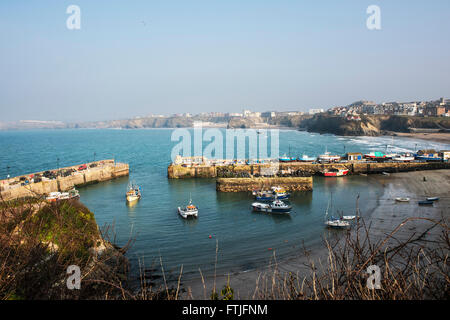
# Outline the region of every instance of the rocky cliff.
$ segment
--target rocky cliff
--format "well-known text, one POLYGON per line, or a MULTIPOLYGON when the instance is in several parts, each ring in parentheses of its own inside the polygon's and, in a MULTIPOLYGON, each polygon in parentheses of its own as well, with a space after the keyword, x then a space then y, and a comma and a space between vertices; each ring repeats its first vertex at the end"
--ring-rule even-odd
POLYGON ((397 132, 410 132, 410 128, 425 128, 442 130, 450 128, 450 119, 441 117, 437 118, 429 118, 402 116, 381 116, 371 115, 361 116, 361 121, 351 120, 347 120, 346 118, 324 114, 320 114, 305 120, 299 125, 306 127, 310 132, 327 133, 348 136, 376 136, 384 134, 388 131, 397 132))

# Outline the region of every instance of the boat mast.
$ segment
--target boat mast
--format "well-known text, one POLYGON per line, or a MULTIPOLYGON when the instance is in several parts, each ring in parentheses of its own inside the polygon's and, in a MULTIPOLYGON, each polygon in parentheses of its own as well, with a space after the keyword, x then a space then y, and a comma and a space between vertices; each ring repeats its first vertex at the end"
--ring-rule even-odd
POLYGON ((360 194, 358 193, 356 201, 356 217, 359 217, 359 200, 360 194))

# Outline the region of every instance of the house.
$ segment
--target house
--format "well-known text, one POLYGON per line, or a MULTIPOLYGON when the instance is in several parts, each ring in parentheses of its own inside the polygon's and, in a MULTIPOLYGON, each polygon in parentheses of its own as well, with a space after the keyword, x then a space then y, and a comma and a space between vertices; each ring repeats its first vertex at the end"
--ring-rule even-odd
POLYGON ((346 157, 348 161, 363 161, 363 154, 358 152, 350 152, 346 154, 346 157))
POLYGON ((441 157, 444 161, 448 161, 450 158, 450 150, 441 150, 439 153, 439 157, 441 157))

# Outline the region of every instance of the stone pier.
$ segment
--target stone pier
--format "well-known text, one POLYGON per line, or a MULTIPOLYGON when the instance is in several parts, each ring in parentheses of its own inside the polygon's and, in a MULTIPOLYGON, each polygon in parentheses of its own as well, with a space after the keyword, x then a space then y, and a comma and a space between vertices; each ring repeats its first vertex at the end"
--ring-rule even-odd
POLYGON ((129 175, 129 165, 124 163, 119 163, 109 159, 74 166, 51 170, 49 172, 54 172, 75 171, 67 176, 62 176, 58 175, 53 179, 43 178, 38 182, 33 182, 35 175, 42 176, 44 172, 28 174, 0 181, 0 199, 5 201, 29 197, 39 197, 57 191, 62 192, 67 191, 75 187, 79 187, 91 184, 109 180, 120 177, 129 175), (82 170, 78 170, 81 165, 86 165, 86 169, 82 170), (24 179, 30 181, 26 184, 24 179))
POLYGON ((216 190, 222 192, 236 192, 251 191, 259 189, 269 189, 273 186, 279 186, 284 188, 289 191, 311 191, 313 188, 313 177, 260 177, 258 178, 218 178, 216 181, 216 190))

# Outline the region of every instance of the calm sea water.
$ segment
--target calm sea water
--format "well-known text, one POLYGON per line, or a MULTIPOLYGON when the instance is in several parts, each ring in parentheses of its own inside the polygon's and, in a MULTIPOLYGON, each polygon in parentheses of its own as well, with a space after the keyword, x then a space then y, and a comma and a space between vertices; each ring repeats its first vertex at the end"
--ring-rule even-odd
MULTIPOLYGON (((291 200, 294 209, 289 216, 279 216, 254 213, 250 210, 251 196, 245 193, 216 193, 214 179, 167 180, 167 170, 172 149, 176 142, 171 142, 172 129, 153 129, 149 130, 61 130, 0 132, 0 178, 4 178, 8 173, 12 176, 77 164, 100 159, 112 158, 130 164, 131 172, 129 177, 80 188, 81 201, 93 211, 99 226, 114 225, 117 245, 123 245, 131 238, 136 240, 127 254, 136 272, 139 258, 147 267, 153 266, 158 267, 162 258, 166 272, 176 274, 183 264, 184 277, 197 277, 199 267, 205 275, 214 271, 216 245, 218 240, 218 273, 246 271, 268 263, 275 249, 278 260, 301 253, 303 244, 310 249, 322 244, 322 238, 328 234, 323 225, 324 213, 332 192, 333 196, 333 206, 349 214, 354 213, 356 196, 361 193, 360 206, 363 215, 369 215, 383 191, 374 178, 360 176, 325 179, 321 177, 314 177, 314 188, 312 192, 294 193, 291 200), (142 187, 144 197, 135 206, 129 207, 125 204, 124 195, 130 178, 142 187), (179 217, 176 211, 177 206, 186 204, 190 195, 200 210, 198 219, 186 221, 179 217)), ((449 145, 430 142, 388 137, 340 137, 295 131, 281 130, 280 135, 280 154, 291 152, 292 156, 310 155, 315 157, 326 149, 334 153, 355 152, 385 151, 386 147, 393 152, 404 152, 422 148, 450 149, 449 145)))

